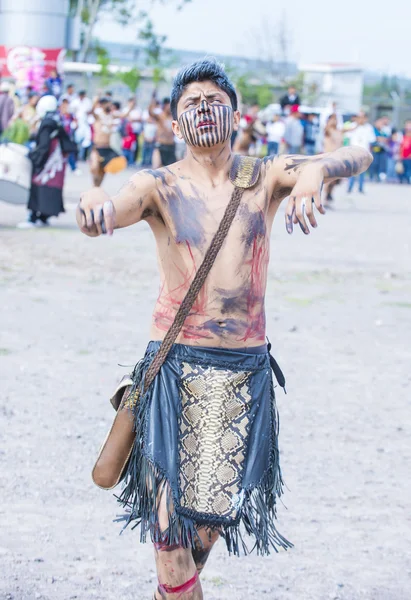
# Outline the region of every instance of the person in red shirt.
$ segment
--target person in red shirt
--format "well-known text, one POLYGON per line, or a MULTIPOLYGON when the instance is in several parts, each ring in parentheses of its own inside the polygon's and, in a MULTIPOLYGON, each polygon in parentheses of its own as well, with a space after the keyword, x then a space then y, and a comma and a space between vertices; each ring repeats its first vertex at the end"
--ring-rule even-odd
POLYGON ((404 134, 400 149, 400 158, 403 164, 403 172, 400 177, 401 184, 405 180, 406 182, 411 183, 411 120, 407 120, 405 123, 405 127, 404 134))
POLYGON ((122 140, 122 146, 123 154, 127 160, 128 166, 132 166, 135 164, 134 157, 137 137, 131 122, 129 120, 125 120, 123 127, 124 129, 123 133, 125 134, 122 140))
MULTIPOLYGON (((77 123, 72 114, 70 110, 70 105, 68 99, 63 99, 60 105, 59 112, 62 125, 70 140, 74 142, 74 132, 77 126, 77 123)), ((67 160, 69 165, 71 169, 75 174, 80 175, 81 171, 77 167, 77 157, 75 152, 71 152, 68 156, 67 160)))

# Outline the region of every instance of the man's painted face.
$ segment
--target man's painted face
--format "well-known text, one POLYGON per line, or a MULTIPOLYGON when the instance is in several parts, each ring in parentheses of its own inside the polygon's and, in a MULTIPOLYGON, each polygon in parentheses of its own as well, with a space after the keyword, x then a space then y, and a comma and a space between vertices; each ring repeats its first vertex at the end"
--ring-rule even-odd
POLYGON ((231 136, 233 129, 233 109, 229 106, 216 101, 210 102, 203 98, 198 105, 183 112, 178 119, 180 129, 186 143, 191 146, 204 147, 211 147, 226 142, 231 136))

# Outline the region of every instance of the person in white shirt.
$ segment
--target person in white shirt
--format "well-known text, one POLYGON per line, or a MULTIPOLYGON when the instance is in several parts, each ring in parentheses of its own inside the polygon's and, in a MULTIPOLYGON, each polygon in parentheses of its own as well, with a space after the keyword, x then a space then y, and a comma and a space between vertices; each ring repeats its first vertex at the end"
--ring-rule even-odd
POLYGON ((70 108, 72 103, 77 97, 74 84, 70 83, 71 84, 68 84, 66 88, 66 92, 60 96, 59 101, 62 102, 63 100, 67 100, 69 102, 70 108))
POLYGON ((266 127, 267 137, 267 155, 271 156, 279 153, 279 146, 283 139, 285 131, 285 124, 281 118, 279 114, 275 114, 271 122, 267 123, 266 127))
POLYGON ((70 111, 73 115, 77 123, 77 128, 75 134, 75 141, 79 147, 79 160, 85 160, 87 155, 87 150, 91 145, 91 130, 89 122, 90 114, 92 110, 92 102, 86 95, 85 91, 81 90, 78 95, 73 98, 70 102, 70 111))
MULTIPOLYGON (((347 134, 349 139, 350 145, 361 147, 369 151, 371 146, 376 140, 374 129, 368 121, 368 117, 366 113, 360 112, 356 119, 356 123, 352 129, 347 134)), ((359 193, 364 193, 364 189, 365 173, 362 173, 355 177, 351 177, 349 180, 348 193, 352 193, 356 181, 358 180, 359 193)))
POLYGON ((71 100, 70 106, 70 110, 78 123, 83 123, 87 121, 88 116, 92 109, 92 101, 86 96, 86 92, 83 90, 79 92, 78 96, 71 100))

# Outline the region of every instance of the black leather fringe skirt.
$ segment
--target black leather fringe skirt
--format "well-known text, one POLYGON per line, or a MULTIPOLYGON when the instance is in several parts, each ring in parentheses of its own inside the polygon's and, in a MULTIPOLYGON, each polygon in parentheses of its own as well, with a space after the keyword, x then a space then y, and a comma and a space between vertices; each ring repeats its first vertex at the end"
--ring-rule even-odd
MULTIPOLYGON (((141 540, 145 543, 148 532, 154 543, 195 547, 198 529, 204 527, 219 531, 226 542, 229 553, 239 554, 242 549, 245 554, 255 549, 260 554, 269 554, 270 550, 287 549, 293 546, 276 529, 276 501, 282 495, 283 484, 279 462, 278 437, 278 414, 276 409, 272 369, 283 388, 285 382, 279 367, 266 348, 260 353, 174 344, 154 382, 133 408, 136 433, 136 441, 128 467, 123 490, 118 500, 127 510, 127 514, 117 519, 139 527, 141 540)), ((150 342, 143 360, 137 364, 133 375, 134 385, 131 393, 141 385, 147 368, 161 343, 150 342)))

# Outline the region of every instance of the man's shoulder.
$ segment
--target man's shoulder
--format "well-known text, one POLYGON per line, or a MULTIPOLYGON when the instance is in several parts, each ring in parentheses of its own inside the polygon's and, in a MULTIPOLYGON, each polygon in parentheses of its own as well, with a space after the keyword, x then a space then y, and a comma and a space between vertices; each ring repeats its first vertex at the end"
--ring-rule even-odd
POLYGON ((276 155, 274 156, 267 156, 262 159, 262 163, 260 177, 263 182, 269 181, 270 184, 274 183, 278 175, 279 178, 279 174, 284 171, 285 165, 285 155, 276 155))
POLYGON ((134 177, 139 178, 144 178, 148 181, 151 181, 153 184, 166 186, 175 183, 178 176, 171 168, 167 167, 163 167, 156 169, 143 169, 137 173, 134 177))

